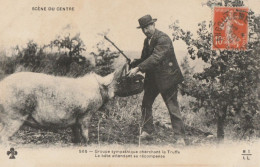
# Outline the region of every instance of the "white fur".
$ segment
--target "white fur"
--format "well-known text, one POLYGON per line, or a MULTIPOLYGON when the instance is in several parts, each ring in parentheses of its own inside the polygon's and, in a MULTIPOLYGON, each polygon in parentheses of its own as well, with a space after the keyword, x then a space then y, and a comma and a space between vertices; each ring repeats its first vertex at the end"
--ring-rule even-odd
POLYGON ((83 77, 77 78, 58 77, 39 73, 25 72, 17 73, 11 75, 0 82, 0 112, 1 122, 4 126, 3 130, 0 133, 0 138, 4 141, 14 134, 27 119, 30 115, 39 125, 53 128, 60 127, 67 127, 77 123, 81 124, 83 129, 83 137, 87 138, 88 126, 92 113, 98 110, 103 104, 104 95, 109 95, 105 98, 110 98, 114 96, 114 85, 112 83, 114 76, 114 72, 106 77, 102 77, 94 73, 88 74, 83 77), (102 85, 108 88, 106 89, 102 89, 102 85), (109 92, 100 92, 106 90, 109 92))

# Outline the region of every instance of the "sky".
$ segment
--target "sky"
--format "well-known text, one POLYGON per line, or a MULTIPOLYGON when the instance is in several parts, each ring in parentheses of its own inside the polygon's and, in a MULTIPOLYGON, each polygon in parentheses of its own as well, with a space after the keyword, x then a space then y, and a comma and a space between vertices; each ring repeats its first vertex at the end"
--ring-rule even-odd
MULTIPOLYGON (((196 31, 198 22, 205 20, 212 20, 213 16, 210 8, 202 5, 207 0, 21 0, 0 0, 1 4, 0 9, 0 49, 5 49, 17 45, 24 46, 29 40, 33 40, 40 44, 45 44, 54 39, 57 35, 65 32, 65 26, 70 25, 66 30, 72 34, 80 32, 82 39, 87 47, 87 51, 91 52, 98 41, 102 40, 102 36, 97 34, 109 31, 108 37, 118 45, 118 47, 124 51, 132 51, 141 52, 143 45, 143 41, 145 37, 141 30, 136 28, 138 25, 138 19, 146 14, 150 14, 153 18, 157 18, 156 27, 171 36, 171 31, 168 26, 176 20, 180 20, 180 26, 187 30, 194 32, 196 31), (74 11, 33 11, 31 7, 55 7, 74 7, 74 11)), ((257 13, 260 14, 260 0, 245 0, 246 5, 257 13)), ((178 52, 185 50, 185 45, 181 42, 174 42, 175 51, 178 52)))

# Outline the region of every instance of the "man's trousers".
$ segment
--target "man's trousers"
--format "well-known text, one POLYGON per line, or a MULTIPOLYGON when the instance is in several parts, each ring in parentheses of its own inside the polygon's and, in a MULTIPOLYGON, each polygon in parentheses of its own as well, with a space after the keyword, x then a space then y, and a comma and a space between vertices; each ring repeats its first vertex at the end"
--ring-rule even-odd
POLYGON ((152 110, 152 106, 155 100, 159 93, 161 94, 166 105, 168 109, 170 116, 172 126, 175 136, 180 136, 184 137, 185 135, 184 125, 181 116, 177 99, 178 91, 176 86, 162 93, 160 93, 156 86, 156 85, 151 82, 150 83, 145 85, 143 101, 142 102, 142 130, 147 132, 148 133, 152 133, 154 132, 154 128, 152 110))

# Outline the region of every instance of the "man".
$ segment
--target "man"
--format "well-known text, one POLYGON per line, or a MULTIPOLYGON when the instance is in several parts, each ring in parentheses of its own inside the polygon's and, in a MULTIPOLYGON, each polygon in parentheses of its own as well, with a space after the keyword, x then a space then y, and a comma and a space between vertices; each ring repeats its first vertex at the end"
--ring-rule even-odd
POLYGON ((184 143, 185 133, 184 126, 179 109, 177 98, 178 90, 177 91, 178 84, 183 81, 183 77, 175 55, 173 45, 171 40, 168 35, 160 31, 155 28, 155 23, 158 19, 152 19, 151 15, 146 15, 138 20, 140 26, 136 28, 141 28, 143 32, 147 37, 144 41, 144 46, 142 52, 141 59, 135 59, 130 65, 131 69, 128 74, 130 76, 134 76, 138 71, 145 73, 144 88, 144 95, 142 103, 142 121, 143 125, 141 137, 145 139, 149 138, 154 131, 153 119, 152 112, 152 106, 156 97, 157 97, 159 93, 161 94, 170 114, 171 121, 174 134, 177 143, 186 144, 184 143))

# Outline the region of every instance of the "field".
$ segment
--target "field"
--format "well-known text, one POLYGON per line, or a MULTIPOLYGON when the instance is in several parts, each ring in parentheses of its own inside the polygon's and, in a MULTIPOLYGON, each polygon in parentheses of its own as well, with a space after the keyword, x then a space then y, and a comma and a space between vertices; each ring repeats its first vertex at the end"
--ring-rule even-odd
MULTIPOLYGON (((98 145, 102 146, 115 144, 124 145, 133 145, 137 146, 148 145, 170 145, 174 146, 175 142, 173 137, 174 135, 170 122, 168 112, 160 96, 159 95, 153 107, 155 130, 152 140, 139 140, 139 132, 140 128, 139 126, 141 113, 140 108, 142 94, 130 99, 122 98, 117 98, 108 105, 114 104, 114 106, 107 107, 111 109, 104 111, 99 111, 93 115, 91 122, 90 134, 90 142, 86 145, 98 145), (119 104, 119 101, 122 102, 129 104, 119 104), (125 107, 119 108, 120 105, 125 105, 125 107)), ((216 125, 210 125, 206 123, 210 121, 202 114, 205 112, 194 113, 186 109, 184 105, 187 105, 187 97, 183 97, 179 94, 179 100, 182 111, 183 119, 185 123, 186 135, 190 146, 198 146, 210 144, 217 144, 216 129, 216 125)), ((70 146, 74 144, 71 141, 72 132, 70 128, 53 130, 37 129, 26 126, 24 126, 11 138, 12 142, 18 145, 29 146, 34 145, 41 146, 50 146, 54 145, 59 146, 70 146)), ((234 126, 226 127, 226 140, 233 141, 241 141, 234 132, 234 126)), ((260 136, 259 131, 257 135, 250 140, 255 139, 260 136)), ((248 140, 250 138, 246 138, 242 140, 248 140)))
MULTIPOLYGON (((174 135, 170 122, 168 112, 160 96, 154 105, 154 122, 156 131, 153 135, 153 139, 149 140, 139 141, 139 132, 140 128, 139 126, 141 113, 140 112, 140 103, 142 94, 137 96, 137 97, 124 107, 120 109, 117 105, 119 106, 119 99, 114 99, 115 106, 109 107, 111 111, 100 111, 94 114, 91 121, 90 136, 90 142, 87 144, 94 145, 96 144, 101 145, 117 144, 122 145, 128 144, 135 145, 174 145, 175 141, 173 137, 174 135)), ((72 145, 71 138, 72 133, 70 128, 66 129, 49 130, 43 129, 37 129, 26 126, 24 126, 11 138, 14 143, 26 145, 34 144, 39 145, 72 145)), ((184 118, 186 121, 186 135, 189 140, 191 145, 197 145, 214 142, 216 139, 211 132, 206 133, 197 127, 193 127, 192 123, 188 123, 190 118, 185 118, 185 115, 184 118)), ((129 102, 129 97, 128 100, 123 99, 124 102, 129 102)), ((122 103, 122 98, 120 100, 122 103)))
MULTIPOLYGON (((103 145, 116 144, 123 145, 127 144, 138 145, 172 145, 175 143, 173 130, 172 130, 168 112, 166 107, 160 95, 157 98, 153 106, 154 122, 156 131, 153 135, 153 140, 139 140, 140 130, 141 108, 141 104, 143 93, 141 94, 123 98, 116 97, 107 104, 99 111, 94 114, 91 120, 91 126, 89 134, 90 136, 90 140, 88 144, 93 145, 103 145)), ((69 146, 74 144, 71 142, 72 132, 70 128, 64 129, 48 129, 34 128, 24 125, 23 125, 17 133, 11 138, 11 142, 16 145, 22 145, 26 146, 37 145, 52 145, 69 146)), ((183 118, 186 123, 186 133, 191 145, 201 144, 206 142, 209 143, 215 140, 211 132, 206 131, 210 129, 206 128, 202 130, 198 127, 192 127, 196 124, 190 119, 194 119, 194 114, 193 116, 188 113, 183 113, 183 118)), ((183 112, 187 112, 185 106, 188 101, 186 98, 179 95, 180 106, 183 112)), ((4 78, 3 74, 0 79, 4 78)))
MULTIPOLYGON (((194 77, 197 71, 194 72, 188 61, 182 58, 180 63, 185 79, 186 88, 185 86, 186 95, 180 94, 180 90, 178 97, 180 108, 186 131, 186 135, 189 145, 193 145, 215 144, 219 141, 217 129, 218 116, 225 112, 226 116, 224 125, 225 140, 250 140, 259 139, 260 135, 260 113, 258 108, 259 102, 259 86, 258 89, 258 95, 251 84, 259 84, 257 78, 254 74, 258 72, 257 55, 254 54, 255 58, 245 59, 241 59, 241 63, 253 63, 255 69, 250 71, 249 68, 239 67, 241 72, 235 75, 233 68, 223 68, 222 75, 215 73, 216 71, 220 72, 218 66, 223 65, 221 60, 212 67, 209 72, 203 69, 202 75, 212 79, 211 84, 205 82, 194 77), (220 76, 210 76, 213 75, 227 76, 225 82, 216 84, 214 77, 218 78, 220 76), (241 77, 248 77, 244 84, 241 84, 241 77), (222 103, 227 106, 224 112, 222 110, 222 103), (209 92, 214 89, 214 97, 209 92), (246 60, 250 60, 250 62, 243 62, 246 60), (228 105, 227 100, 230 100, 228 105), (244 90, 248 92, 241 92, 244 90), (233 95, 234 92, 238 93, 233 95)), ((76 77, 82 76, 91 71, 103 76, 108 74, 115 70, 114 61, 119 56, 118 52, 111 51, 108 47, 104 47, 101 43, 97 44, 97 53, 92 53, 86 56, 84 51, 86 50, 81 39, 79 36, 73 38, 69 37, 56 39, 46 46, 42 47, 33 41, 29 41, 26 48, 15 48, 15 55, 10 56, 6 56, 4 52, 0 52, 0 80, 6 76, 16 72, 25 71, 39 72, 57 76, 76 77), (69 52, 63 52, 66 48, 58 48, 64 44, 70 43, 72 47, 69 52), (55 47, 59 51, 53 52, 47 52, 55 47), (88 56, 92 56, 94 63, 90 61, 88 56)), ((92 118, 90 132, 90 145, 131 144, 138 146, 145 145, 175 145, 174 136, 167 109, 160 95, 158 96, 153 106, 153 112, 155 128, 155 132, 152 140, 140 140, 141 111, 142 94, 124 98, 117 97, 109 102, 106 106, 95 113, 92 118)), ((13 143, 25 145, 60 145, 65 146, 72 145, 71 138, 72 133, 70 128, 66 129, 34 129, 27 126, 23 126, 11 139, 13 143)), ((135 52, 131 53, 127 53, 131 58, 135 58, 139 57, 138 53, 135 52)), ((243 56, 232 53, 228 53, 224 52, 233 56, 234 61, 243 56)), ((235 62, 229 62, 231 67, 235 62)), ((199 63, 196 59, 193 63, 199 63)), ((254 67, 250 65, 251 69, 254 67)))
MULTIPOLYGON (((143 93, 140 94, 124 98, 117 97, 110 101, 106 106, 95 113, 91 120, 91 127, 89 132, 90 140, 86 145, 110 145, 115 144, 124 145, 128 145, 128 144, 137 146, 148 145, 174 145, 175 143, 174 135, 170 121, 168 111, 160 95, 157 98, 153 106, 153 110, 155 129, 152 140, 140 140, 139 137, 140 133, 141 105, 143 93)), ((195 113, 190 105, 195 99, 187 96, 182 96, 179 92, 178 99, 182 116, 185 124, 186 134, 189 145, 194 146, 209 144, 214 144, 218 143, 216 132, 216 125, 214 116, 209 114, 207 115, 203 108, 196 112, 195 113)), ((71 142, 72 132, 70 128, 64 129, 36 129, 24 125, 11 139, 12 142, 17 145, 30 146, 34 145, 41 146, 50 146, 54 145, 61 146, 69 146, 74 144, 71 142)), ((260 138, 260 132, 256 129, 253 135, 248 136, 244 134, 239 136, 236 130, 236 125, 231 123, 226 126, 225 133, 225 140, 250 140, 260 138)))

